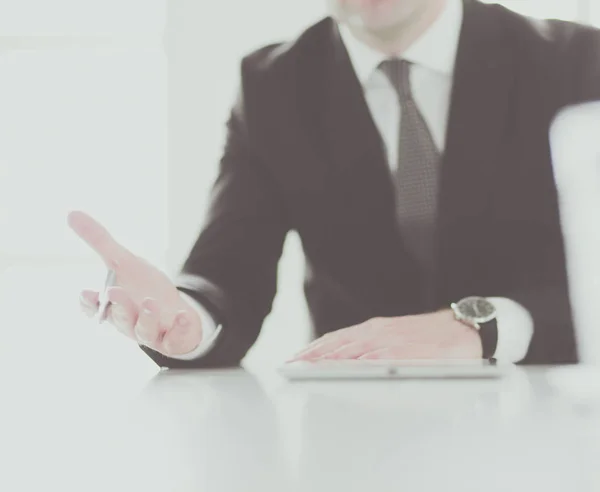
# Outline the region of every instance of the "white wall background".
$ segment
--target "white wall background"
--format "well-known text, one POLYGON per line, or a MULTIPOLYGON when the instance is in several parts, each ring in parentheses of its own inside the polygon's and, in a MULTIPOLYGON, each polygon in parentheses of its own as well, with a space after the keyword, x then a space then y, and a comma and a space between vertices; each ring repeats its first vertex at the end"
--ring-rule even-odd
MULTIPOLYGON (((213 181, 224 136, 224 123, 237 86, 238 61, 242 55, 266 43, 288 39, 325 14, 324 0, 235 0, 216 2, 187 0, 0 0, 0 286, 2 310, 21 302, 26 310, 46 313, 44 319, 60 318, 66 310, 76 310, 78 288, 101 285, 103 272, 96 258, 65 227, 66 212, 79 207, 95 215, 127 246, 170 271, 178 267, 198 234, 210 185, 213 181), (35 300, 33 290, 46 301, 35 300)), ((258 345, 249 358, 251 364, 274 365, 310 339, 302 289, 303 262, 298 240, 291 235, 281 264, 279 293, 258 345)), ((22 333, 10 329, 10 322, 0 326, 5 342, 0 349, 17 355, 23 346, 66 345, 72 351, 97 352, 99 361, 108 352, 114 365, 152 367, 143 354, 113 335, 64 330, 59 322, 52 326, 32 321, 22 333)), ((506 5, 528 15, 600 22, 599 0, 506 0, 506 5)), ((12 315, 22 317, 23 311, 14 309, 12 315)))

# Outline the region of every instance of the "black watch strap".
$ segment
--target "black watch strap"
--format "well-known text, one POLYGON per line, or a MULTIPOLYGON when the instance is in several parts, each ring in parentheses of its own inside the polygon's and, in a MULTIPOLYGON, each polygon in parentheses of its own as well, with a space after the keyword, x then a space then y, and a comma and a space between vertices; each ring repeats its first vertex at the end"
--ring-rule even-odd
POLYGON ((498 341, 498 327, 496 318, 495 318, 487 322, 479 324, 479 333, 482 345, 482 357, 485 359, 493 359, 496 352, 498 341))

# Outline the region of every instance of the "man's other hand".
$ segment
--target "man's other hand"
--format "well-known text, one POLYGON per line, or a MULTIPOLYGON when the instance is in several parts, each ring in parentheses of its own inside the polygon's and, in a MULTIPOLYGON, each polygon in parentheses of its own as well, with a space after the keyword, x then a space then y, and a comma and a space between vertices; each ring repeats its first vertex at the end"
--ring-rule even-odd
POLYGON ((400 360, 433 359, 476 359, 482 357, 482 348, 479 335, 475 329, 455 320, 451 309, 429 314, 392 318, 375 318, 360 324, 324 335, 295 356, 292 361, 302 360, 311 361, 322 359, 377 359, 400 360))

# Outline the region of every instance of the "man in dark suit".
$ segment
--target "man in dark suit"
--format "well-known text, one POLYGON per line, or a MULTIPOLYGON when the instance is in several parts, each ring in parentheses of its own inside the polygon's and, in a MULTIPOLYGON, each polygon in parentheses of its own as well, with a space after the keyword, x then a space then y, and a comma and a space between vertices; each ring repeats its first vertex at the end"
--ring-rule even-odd
MULTIPOLYGON (((288 230, 299 232, 308 264, 305 290, 314 327, 320 337, 297 358, 494 358, 531 363, 573 363, 577 357, 556 191, 550 152, 549 127, 562 107, 600 98, 600 32, 568 22, 531 20, 500 7, 469 0, 329 0, 333 16, 311 27, 292 42, 265 47, 245 57, 241 66, 241 90, 229 118, 227 139, 205 226, 175 283, 115 242, 105 229, 84 213, 72 212, 69 225, 117 272, 117 285, 109 290, 109 319, 163 367, 205 367, 237 365, 256 339, 276 293, 276 268, 288 230)), ((82 307, 90 316, 98 311, 98 292, 83 291, 82 307)))

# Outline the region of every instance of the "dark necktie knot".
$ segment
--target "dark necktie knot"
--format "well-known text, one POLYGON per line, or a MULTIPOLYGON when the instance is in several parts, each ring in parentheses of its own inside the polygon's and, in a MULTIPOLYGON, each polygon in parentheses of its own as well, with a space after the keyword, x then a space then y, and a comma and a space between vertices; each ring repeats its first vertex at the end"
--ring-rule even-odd
POLYGON ((411 63, 406 60, 395 58, 391 58, 386 60, 385 60, 379 65, 379 69, 387 76, 397 93, 400 99, 400 103, 403 104, 413 99, 410 81, 410 73, 411 63))

